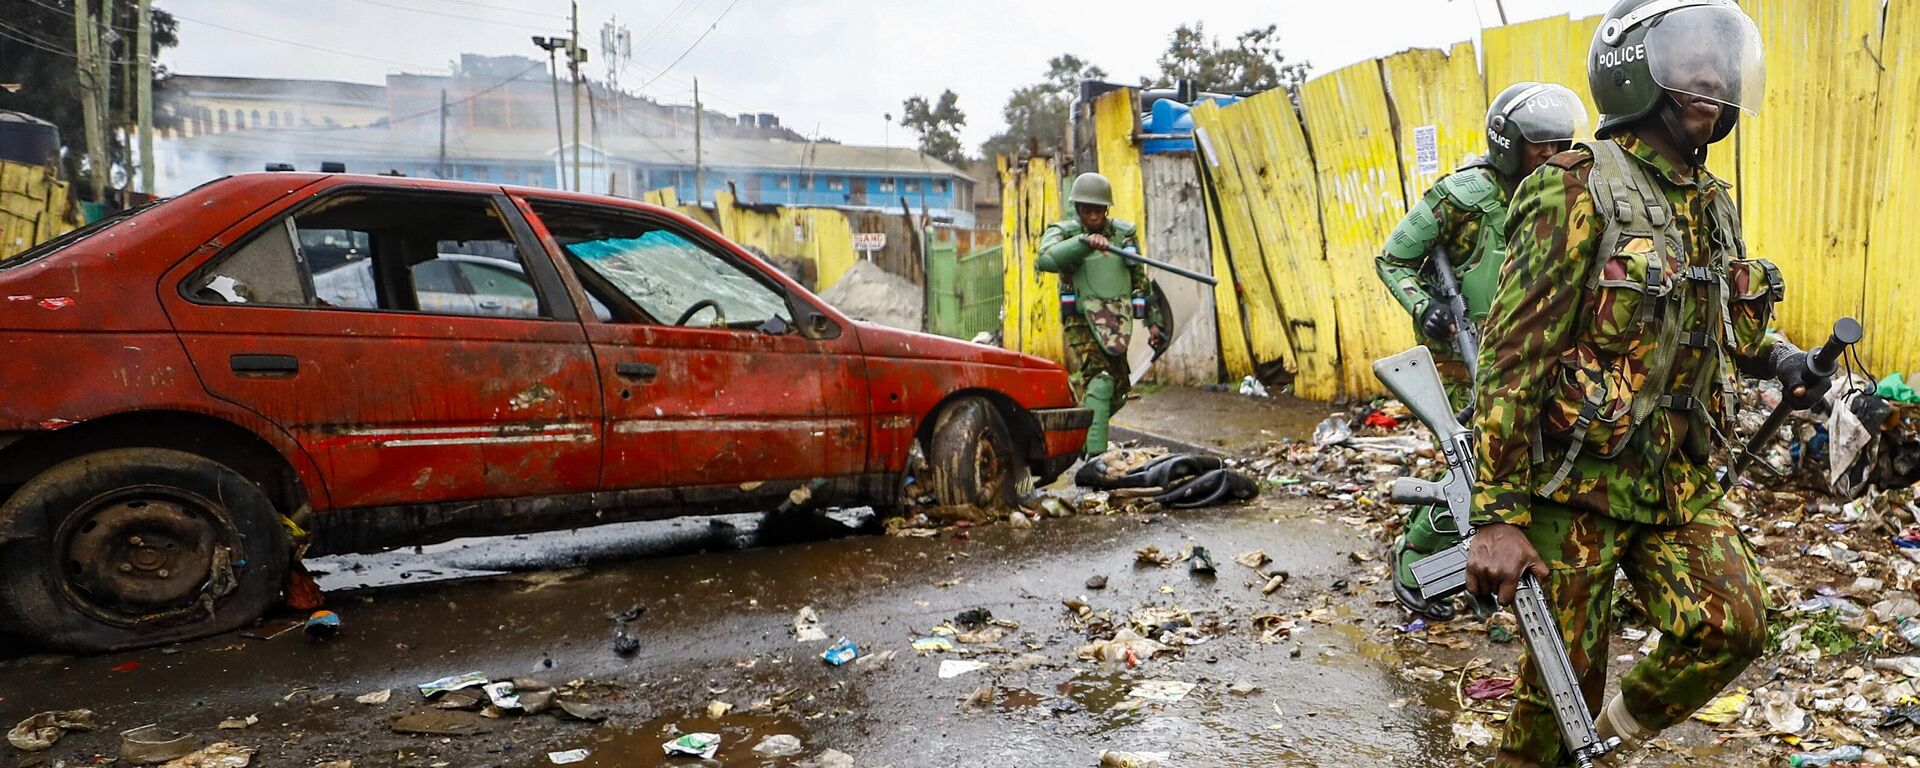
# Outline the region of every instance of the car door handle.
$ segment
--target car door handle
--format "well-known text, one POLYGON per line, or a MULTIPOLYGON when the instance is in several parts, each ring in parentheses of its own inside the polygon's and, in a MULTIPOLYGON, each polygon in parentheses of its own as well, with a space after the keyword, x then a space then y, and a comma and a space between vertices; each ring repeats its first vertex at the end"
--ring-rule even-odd
POLYGON ((621 362, 616 364, 616 374, 622 377, 637 379, 644 381, 650 381, 656 378, 658 371, 655 364, 639 362, 621 362))
POLYGON ((235 354, 230 357, 230 368, 235 374, 250 375, 289 375, 298 373, 299 365, 297 358, 290 355, 264 354, 235 354))

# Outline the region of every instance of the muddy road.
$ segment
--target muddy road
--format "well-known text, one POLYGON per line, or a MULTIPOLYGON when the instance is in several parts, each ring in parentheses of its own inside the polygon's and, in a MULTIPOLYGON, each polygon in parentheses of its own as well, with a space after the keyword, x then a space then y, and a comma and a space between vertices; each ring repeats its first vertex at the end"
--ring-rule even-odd
MULTIPOLYGON (((0 660, 0 722, 8 726, 42 710, 92 708, 101 730, 70 733, 44 753, 0 753, 0 765, 86 765, 121 755, 121 730, 147 725, 258 749, 253 766, 308 766, 344 759, 357 766, 529 766, 554 764, 548 753, 586 749, 585 766, 685 765, 698 760, 663 757, 661 744, 677 733, 718 732, 717 765, 799 765, 835 749, 860 766, 1094 766, 1106 749, 1171 753, 1170 764, 1455 766, 1484 759, 1486 747, 1455 748, 1455 726, 1468 704, 1490 723, 1506 703, 1462 701, 1456 691, 1465 679, 1512 669, 1517 645, 1490 645, 1481 634, 1447 644, 1413 643, 1394 626, 1405 619, 1384 600, 1375 542, 1305 500, 1271 490, 1254 504, 1175 513, 1084 516, 940 531, 936 537, 771 535, 749 517, 686 520, 532 537, 450 543, 421 552, 314 562, 345 629, 331 642, 311 642, 286 615, 246 633, 147 651, 93 657, 23 656, 0 660), (535 678, 572 689, 609 715, 602 723, 510 712, 498 718, 434 709, 415 686, 464 672, 535 678), (1179 611, 1190 615, 1198 644, 1129 664, 1076 658, 1086 637, 1069 600, 1125 623, 1130 612, 1179 611), (1013 628, 998 639, 917 655, 911 642, 974 608, 1013 628), (1169 553, 1204 545, 1219 563, 1215 576, 1141 563, 1134 551, 1150 545, 1169 553), (435 713, 456 719, 464 735, 397 734, 394 718, 435 713), (893 658, 832 667, 819 654, 843 635, 870 657, 891 651, 893 658), (1289 578, 1268 595, 1264 578, 1232 557, 1262 549, 1289 578), (1164 704, 1132 693, 1149 680, 1193 684, 1182 699, 1164 704), (762 759, 751 748, 774 733, 798 737, 800 754, 762 759), (792 634, 796 613, 810 606, 828 639, 798 643, 792 634), (638 638, 639 652, 623 658, 612 649, 616 626, 638 638), (978 661, 986 667, 943 679, 941 667, 978 661), (636 606, 645 613, 623 625, 608 618, 636 606)), ((1698 729, 1682 729, 1676 744, 1646 764, 1734 765, 1737 760, 1698 729)))

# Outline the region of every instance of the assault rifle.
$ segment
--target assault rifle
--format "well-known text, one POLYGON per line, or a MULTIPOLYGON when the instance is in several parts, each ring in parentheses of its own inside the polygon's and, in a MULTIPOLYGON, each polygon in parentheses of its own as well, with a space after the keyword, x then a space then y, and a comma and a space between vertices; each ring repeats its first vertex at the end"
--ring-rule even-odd
POLYGON ((1453 266, 1445 249, 1437 247, 1432 252, 1431 258, 1441 299, 1446 302, 1455 320, 1455 350, 1464 360, 1469 373, 1469 382, 1477 379, 1477 359, 1479 351, 1479 335, 1470 317, 1467 303, 1459 284, 1453 266))
MULTIPOLYGON (((1445 478, 1436 482, 1401 477, 1393 484, 1391 497, 1395 503, 1445 505, 1465 537, 1455 546, 1411 564, 1411 570, 1422 596, 1429 601, 1446 599, 1464 590, 1469 547, 1473 536, 1469 510, 1476 482, 1473 434, 1459 423, 1452 411, 1429 349, 1416 347, 1373 363, 1374 374, 1433 432, 1449 468, 1445 478)), ((1536 579, 1529 572, 1521 576, 1513 607, 1532 658, 1545 687, 1570 756, 1582 768, 1619 746, 1619 739, 1600 740, 1583 698, 1558 626, 1536 579)))

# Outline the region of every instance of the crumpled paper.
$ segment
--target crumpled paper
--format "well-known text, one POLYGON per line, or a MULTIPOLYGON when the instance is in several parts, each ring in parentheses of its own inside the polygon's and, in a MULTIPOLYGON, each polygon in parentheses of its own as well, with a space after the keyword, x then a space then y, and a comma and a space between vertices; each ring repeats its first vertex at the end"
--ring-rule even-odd
POLYGON ((92 731, 98 728, 92 711, 86 708, 66 711, 49 711, 34 715, 16 725, 7 735, 8 742, 17 749, 28 752, 43 751, 50 748, 69 730, 92 731))

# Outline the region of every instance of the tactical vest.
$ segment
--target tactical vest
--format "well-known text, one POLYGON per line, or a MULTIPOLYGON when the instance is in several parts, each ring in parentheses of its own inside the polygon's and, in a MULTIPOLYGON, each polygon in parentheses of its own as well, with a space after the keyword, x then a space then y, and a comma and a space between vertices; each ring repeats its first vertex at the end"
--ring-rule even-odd
POLYGON ((1506 252, 1504 228, 1508 208, 1489 163, 1482 159, 1469 164, 1440 180, 1436 187, 1449 201, 1462 208, 1479 212, 1480 226, 1473 255, 1464 260, 1455 255, 1456 280, 1467 303, 1470 317, 1477 321, 1485 318, 1488 314, 1506 252))
MULTIPOLYGON (((1565 482, 1582 452, 1590 450, 1600 458, 1613 458, 1637 441, 1646 439, 1648 417, 1663 408, 1688 420, 1685 445, 1673 446, 1699 461, 1711 456, 1711 436, 1723 435, 1724 410, 1734 404, 1732 363, 1725 348, 1735 340, 1731 301, 1765 300, 1767 309, 1760 315, 1762 328, 1783 286, 1776 268, 1766 261, 1747 261, 1738 211, 1728 195, 1718 195, 1707 205, 1711 234, 1710 266, 1689 266, 1681 230, 1660 178, 1615 141, 1581 143, 1594 157, 1588 186, 1603 228, 1583 287, 1589 299, 1579 311, 1594 312, 1600 289, 1633 291, 1639 302, 1618 334, 1654 339, 1643 381, 1603 378, 1588 384, 1584 402, 1567 402, 1563 394, 1556 406, 1578 410, 1566 435, 1567 453, 1551 480, 1536 492, 1549 497, 1565 482), (1643 275, 1608 276, 1607 264, 1635 237, 1651 241, 1645 257, 1643 275), (1700 348, 1712 358, 1701 367, 1702 374, 1684 391, 1673 391, 1678 351, 1684 347, 1700 348), (1706 321, 1699 327, 1684 327, 1682 291, 1705 291, 1706 321), (1754 290, 1735 297, 1728 274, 1738 264, 1741 285, 1754 290), (1722 399, 1720 412, 1710 412, 1715 388, 1722 399)), ((1595 344, 1596 329, 1584 328, 1575 344, 1595 344)), ((1533 440, 1535 462, 1544 461, 1540 439, 1533 440)), ((1550 414, 1541 422, 1559 421, 1550 414)), ((1583 317, 1582 326, 1597 322, 1583 317)))

